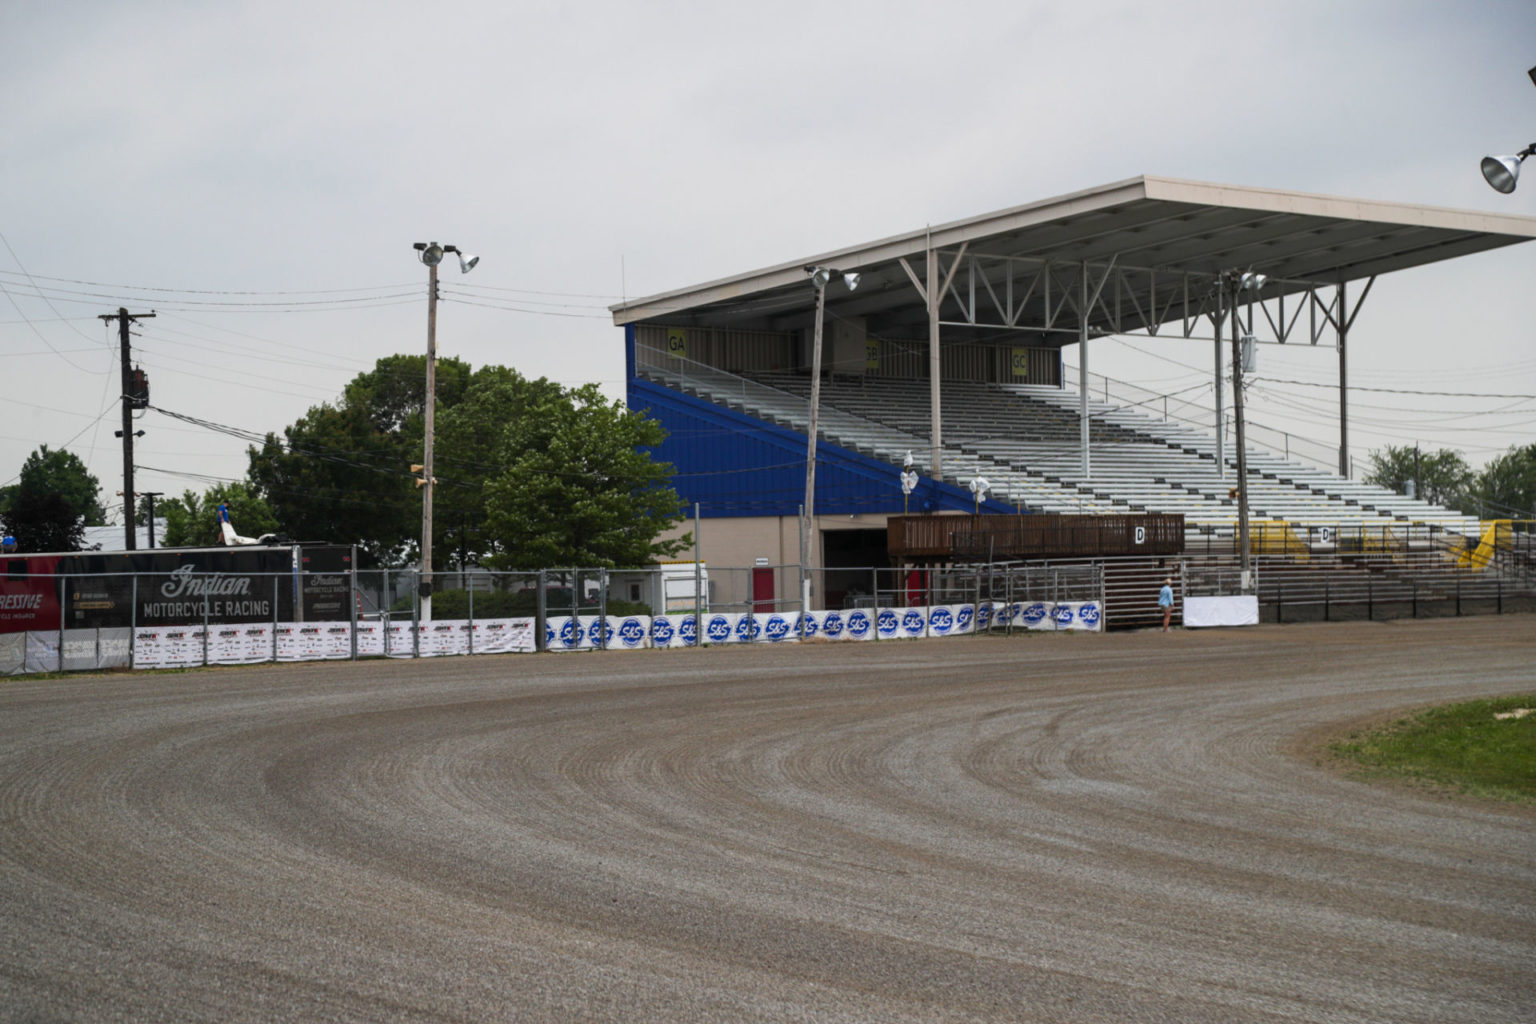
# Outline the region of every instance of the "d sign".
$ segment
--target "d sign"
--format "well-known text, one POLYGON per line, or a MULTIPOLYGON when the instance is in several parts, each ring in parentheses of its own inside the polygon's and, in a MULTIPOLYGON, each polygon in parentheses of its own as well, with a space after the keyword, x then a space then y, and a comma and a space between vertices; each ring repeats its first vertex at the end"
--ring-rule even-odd
POLYGON ((1146 527, 1142 525, 1137 525, 1134 531, 1134 544, 1139 546, 1146 542, 1146 527))

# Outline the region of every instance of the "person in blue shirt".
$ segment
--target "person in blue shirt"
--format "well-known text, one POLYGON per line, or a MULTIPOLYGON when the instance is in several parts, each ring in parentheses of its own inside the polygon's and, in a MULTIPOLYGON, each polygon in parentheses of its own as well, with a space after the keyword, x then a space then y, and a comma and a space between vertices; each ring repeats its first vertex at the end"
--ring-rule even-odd
POLYGON ((0 541, 0 550, 6 553, 12 553, 17 551, 17 543, 15 537, 7 534, 0 541))
POLYGON ((217 508, 217 518, 219 523, 227 523, 231 522, 229 510, 227 502, 221 502, 217 508))
POLYGON ((1163 613, 1162 631, 1168 633, 1174 599, 1171 576, 1165 580, 1158 597, 1158 604, 1163 613))

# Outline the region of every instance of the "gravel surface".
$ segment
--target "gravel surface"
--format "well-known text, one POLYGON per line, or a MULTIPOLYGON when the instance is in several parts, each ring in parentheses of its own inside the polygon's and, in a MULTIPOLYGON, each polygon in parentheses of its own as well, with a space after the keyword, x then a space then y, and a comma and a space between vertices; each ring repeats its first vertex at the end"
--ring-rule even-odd
POLYGON ((1420 704, 1536 689, 1536 619, 1507 617, 1145 633, 305 665, 0 683, 0 1021, 1117 1021, 1531 1022, 1536 1013, 1536 813, 1343 779, 1300 751, 1323 731, 1420 704))

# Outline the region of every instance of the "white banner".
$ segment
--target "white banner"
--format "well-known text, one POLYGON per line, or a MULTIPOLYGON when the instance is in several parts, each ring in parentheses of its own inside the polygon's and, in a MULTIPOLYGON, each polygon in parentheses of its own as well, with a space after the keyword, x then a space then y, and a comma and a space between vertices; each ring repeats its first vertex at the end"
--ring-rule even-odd
POLYGON ((191 626, 148 627, 137 630, 134 635, 133 668, 159 668, 203 665, 205 655, 203 626, 191 626))
POLYGON ((869 640, 875 637, 875 612, 864 609, 816 611, 806 613, 804 621, 805 639, 844 640, 869 640))
POLYGON ((1056 630, 1091 631, 1098 632, 1103 630, 1102 607, 1096 600, 1087 602, 1058 602, 1052 610, 1051 616, 1056 630))
POLYGON ((738 642, 738 633, 741 626, 742 616, 737 613, 708 613, 703 616, 700 643, 708 645, 726 644, 738 642))
POLYGON ((650 634, 651 646, 656 648, 689 647, 696 645, 698 636, 696 616, 692 613, 656 616, 651 619, 650 634))
POLYGON ((89 671, 97 668, 97 656, 98 630, 94 628, 65 629, 61 654, 62 660, 61 671, 89 671))
POLYGON ((799 641, 800 617, 798 612, 774 613, 754 613, 754 617, 757 642, 767 642, 771 643, 794 642, 799 641))
POLYGON ((390 622, 384 629, 384 653, 390 657, 415 657, 415 627, 411 622, 399 623, 390 622))
MULTIPOLYGON (((473 625, 473 654, 510 653, 533 653, 536 649, 535 618, 506 618, 498 619, 476 620, 473 625)), ((359 643, 361 655, 361 636, 359 643)))
POLYGON ((1258 595, 1232 595, 1228 596, 1196 597, 1185 596, 1183 604, 1183 626, 1190 628, 1257 625, 1259 621, 1258 595))
POLYGON ((249 664, 273 660, 274 654, 273 639, 273 627, 269 624, 246 624, 211 627, 208 647, 210 664, 249 664))
POLYGON ((55 629, 46 631, 32 631, 25 634, 24 671, 29 673, 58 671, 60 667, 59 634, 55 629))
POLYGON ((9 675, 22 673, 26 668, 27 632, 0 634, 0 675, 9 675))
POLYGON ((382 622, 374 621, 359 621, 355 627, 357 638, 357 657, 375 657, 384 655, 384 641, 385 627, 382 622))

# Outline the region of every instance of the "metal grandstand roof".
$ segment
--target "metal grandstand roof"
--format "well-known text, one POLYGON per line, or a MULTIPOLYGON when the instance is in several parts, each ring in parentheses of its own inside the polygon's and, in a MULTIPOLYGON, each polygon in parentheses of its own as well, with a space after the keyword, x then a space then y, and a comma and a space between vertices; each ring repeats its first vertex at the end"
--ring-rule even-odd
POLYGON ((1313 344, 1321 337, 1318 321, 1349 314, 1342 301, 1323 298, 1323 288, 1536 238, 1536 218, 1353 199, 1144 176, 1014 208, 919 230, 613 306, 615 324, 643 323, 789 331, 809 324, 815 302, 804 268, 817 264, 862 274, 857 292, 828 288, 828 307, 842 317, 864 317, 870 332, 896 336, 927 331, 931 314, 924 294, 929 278, 937 276, 942 298, 938 313, 945 340, 992 336, 1015 331, 1038 334, 1038 342, 1057 345, 1078 341, 1084 324, 1078 310, 1087 306, 1087 334, 1151 332, 1178 322, 1183 336, 1206 336, 1198 325, 1215 310, 1211 297, 1215 276, 1230 269, 1253 270, 1271 278, 1259 298, 1272 340, 1300 338, 1305 310, 1313 344))

